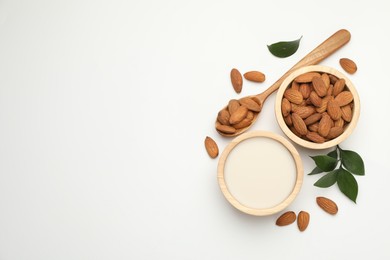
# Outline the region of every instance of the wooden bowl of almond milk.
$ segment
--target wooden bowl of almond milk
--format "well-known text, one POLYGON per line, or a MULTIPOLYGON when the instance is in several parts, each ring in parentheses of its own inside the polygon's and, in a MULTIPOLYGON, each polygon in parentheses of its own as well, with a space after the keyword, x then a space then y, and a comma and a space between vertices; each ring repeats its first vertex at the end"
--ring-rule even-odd
POLYGON ((303 168, 301 159, 297 151, 293 145, 284 138, 274 133, 263 131, 253 131, 241 135, 232 140, 225 149, 221 155, 218 165, 218 182, 222 192, 228 202, 237 209, 243 212, 251 215, 260 216, 272 215, 281 211, 291 204, 300 190, 303 178, 303 168))

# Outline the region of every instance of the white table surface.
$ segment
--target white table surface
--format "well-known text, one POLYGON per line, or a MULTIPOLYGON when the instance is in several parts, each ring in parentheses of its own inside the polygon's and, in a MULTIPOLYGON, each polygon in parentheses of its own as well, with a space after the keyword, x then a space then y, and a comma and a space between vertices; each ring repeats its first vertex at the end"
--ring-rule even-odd
MULTIPOLYGON (((330 1, 318 3, 314 1, 85 1, 16 1, 0 0, 0 259, 95 259, 390 259, 390 216, 389 115, 390 94, 389 75, 389 4, 386 0, 358 1, 330 1), (222 138, 214 131, 213 122, 217 112, 228 100, 263 91, 306 54, 334 32, 342 28, 348 29, 352 35, 351 42, 321 64, 341 69, 337 61, 343 57, 353 58, 358 66, 358 72, 350 77, 359 92, 361 101, 361 115, 357 129, 340 147, 358 151, 365 161, 366 176, 358 177, 359 189, 357 204, 351 203, 336 187, 322 189, 312 186, 319 177, 306 175, 315 166, 308 156, 321 153, 298 148, 304 163, 305 175, 302 190, 288 210, 311 212, 311 222, 306 232, 300 233, 295 225, 280 228, 274 225, 277 216, 255 217, 241 213, 228 204, 219 189, 216 179, 217 160, 210 159, 204 149, 204 138, 208 135, 215 139, 222 151, 231 139, 222 138), (260 70, 266 74, 267 80, 261 85, 245 81, 242 93, 238 96, 230 86, 229 72, 234 66, 241 71, 260 70), (283 40, 293 40, 303 36, 300 47, 294 55, 285 59, 276 58, 269 53, 266 45, 283 40), (331 216, 318 209, 314 198, 321 195, 331 198, 339 204, 339 214, 331 216)), ((273 110, 274 94, 266 102, 259 120, 251 130, 267 130, 282 134, 276 122, 273 110)))

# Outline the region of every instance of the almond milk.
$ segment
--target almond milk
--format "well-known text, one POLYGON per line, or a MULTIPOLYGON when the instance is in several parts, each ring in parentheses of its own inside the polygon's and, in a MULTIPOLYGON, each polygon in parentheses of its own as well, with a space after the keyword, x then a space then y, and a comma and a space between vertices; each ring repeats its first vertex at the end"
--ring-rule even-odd
POLYGON ((288 149, 276 140, 264 137, 253 137, 245 140, 236 145, 227 157, 224 168, 224 176, 227 188, 233 197, 244 206, 256 209, 265 209, 274 207, 284 201, 291 193, 294 187, 296 180, 296 166, 293 157, 288 149))

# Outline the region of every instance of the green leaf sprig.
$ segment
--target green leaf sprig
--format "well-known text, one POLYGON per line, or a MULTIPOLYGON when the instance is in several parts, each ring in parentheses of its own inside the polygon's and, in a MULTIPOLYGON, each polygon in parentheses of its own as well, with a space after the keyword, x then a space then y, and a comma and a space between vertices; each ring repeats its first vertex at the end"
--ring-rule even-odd
POLYGON ((313 175, 328 172, 313 184, 318 187, 325 188, 332 186, 337 182, 337 184, 341 192, 354 202, 356 203, 358 192, 358 184, 354 176, 355 175, 365 175, 364 163, 359 154, 353 151, 341 149, 338 145, 336 149, 325 155, 320 155, 311 157, 317 166, 308 175, 313 175))
POLYGON ((302 35, 301 38, 298 39, 293 41, 283 41, 272 44, 267 46, 270 52, 275 56, 281 58, 285 58, 290 56, 294 54, 298 49, 302 35))

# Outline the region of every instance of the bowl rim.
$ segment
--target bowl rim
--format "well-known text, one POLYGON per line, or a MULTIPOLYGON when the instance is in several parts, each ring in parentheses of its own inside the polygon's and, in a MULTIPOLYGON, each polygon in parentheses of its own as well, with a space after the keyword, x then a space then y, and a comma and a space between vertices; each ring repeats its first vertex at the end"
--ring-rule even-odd
POLYGON ((301 188, 303 180, 303 164, 300 156, 294 145, 285 138, 272 132, 264 131, 252 131, 240 135, 234 139, 226 146, 219 159, 217 171, 217 178, 219 186, 224 196, 232 206, 239 210, 250 215, 259 216, 265 216, 277 213, 281 211, 291 204, 298 194, 301 188), (295 164, 296 178, 294 186, 290 194, 282 202, 275 206, 270 208, 252 208, 244 205, 237 200, 230 192, 225 181, 224 174, 224 167, 230 153, 238 144, 245 140, 256 137, 262 137, 272 139, 283 145, 291 154, 295 164))
POLYGON ((275 104, 275 113, 278 124, 281 129, 288 138, 297 144, 303 147, 311 149, 326 149, 335 146, 339 144, 343 141, 348 138, 356 126, 360 115, 360 101, 358 93, 355 87, 351 81, 346 75, 334 68, 326 66, 320 65, 311 65, 296 70, 289 75, 282 83, 276 95, 275 104), (335 75, 336 77, 345 79, 345 84, 354 97, 353 116, 351 121, 344 131, 341 135, 331 140, 327 141, 323 143, 316 143, 305 140, 297 136, 289 129, 284 120, 281 110, 281 105, 284 93, 287 88, 294 79, 298 76, 307 72, 325 72, 329 74, 335 75))

